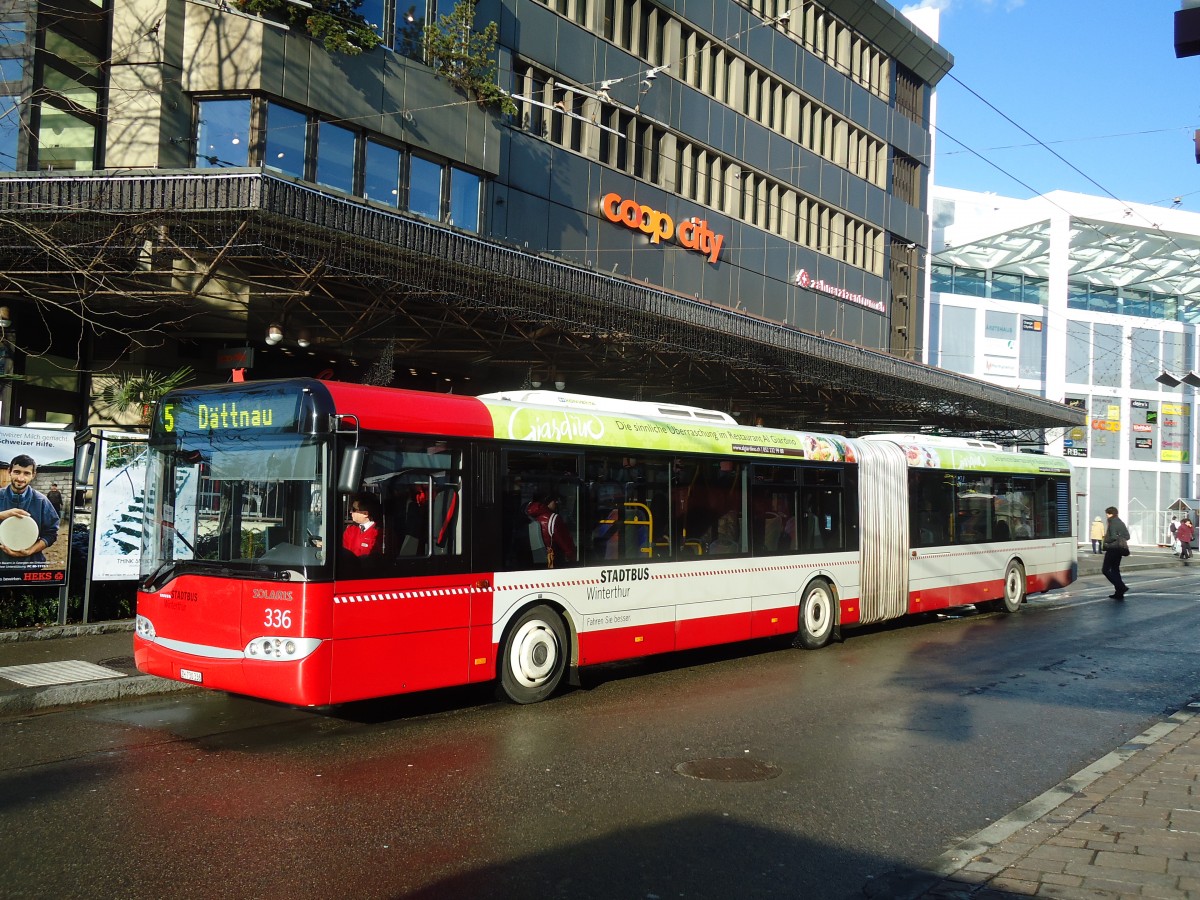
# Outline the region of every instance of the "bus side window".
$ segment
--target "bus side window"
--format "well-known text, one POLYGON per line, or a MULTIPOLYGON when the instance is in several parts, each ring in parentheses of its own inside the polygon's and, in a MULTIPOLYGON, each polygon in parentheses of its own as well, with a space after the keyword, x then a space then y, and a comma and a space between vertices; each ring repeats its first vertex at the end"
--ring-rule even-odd
POLYGON ((535 515, 530 514, 531 504, 536 504, 535 513, 540 514, 546 500, 552 496, 558 501, 554 529, 566 528, 559 538, 553 566, 559 568, 576 564, 578 560, 579 536, 579 454, 536 451, 512 448, 502 451, 502 520, 499 524, 503 568, 508 571, 529 568, 546 568, 548 561, 541 526, 535 515))
POLYGON ((915 547, 928 547, 946 544, 949 538, 947 524, 951 518, 950 511, 953 501, 953 487, 947 483, 944 475, 939 470, 925 471, 911 471, 909 475, 910 490, 911 544, 915 547))

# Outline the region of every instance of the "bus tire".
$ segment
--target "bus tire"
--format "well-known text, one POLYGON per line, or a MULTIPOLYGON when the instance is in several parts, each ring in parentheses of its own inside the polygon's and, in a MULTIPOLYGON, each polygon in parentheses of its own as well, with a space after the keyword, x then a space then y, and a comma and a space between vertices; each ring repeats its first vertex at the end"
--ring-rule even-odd
POLYGON ((798 631, 793 645, 805 649, 819 649, 828 642, 833 632, 838 605, 832 587, 828 581, 818 578, 809 583, 803 593, 798 616, 798 631))
POLYGON ((502 698, 521 705, 540 701, 551 695, 558 687, 567 668, 569 653, 566 629, 560 616, 548 606, 540 605, 526 610, 509 628, 503 641, 499 661, 499 692, 502 698))
POLYGON ((1023 566, 1015 560, 1010 562, 1006 570, 1004 581, 1004 595, 1002 599, 997 605, 1007 613, 1015 613, 1019 611, 1026 595, 1026 575, 1023 566))

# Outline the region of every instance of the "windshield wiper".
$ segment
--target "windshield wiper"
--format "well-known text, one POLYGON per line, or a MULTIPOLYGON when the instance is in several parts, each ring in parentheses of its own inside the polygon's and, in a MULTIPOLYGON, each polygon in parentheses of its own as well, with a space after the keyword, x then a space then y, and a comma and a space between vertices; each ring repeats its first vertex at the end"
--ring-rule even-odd
POLYGON ((148 591, 156 590, 173 578, 192 572, 200 574, 232 577, 240 572, 230 567, 216 564, 205 560, 171 560, 163 563, 142 581, 142 589, 148 591))

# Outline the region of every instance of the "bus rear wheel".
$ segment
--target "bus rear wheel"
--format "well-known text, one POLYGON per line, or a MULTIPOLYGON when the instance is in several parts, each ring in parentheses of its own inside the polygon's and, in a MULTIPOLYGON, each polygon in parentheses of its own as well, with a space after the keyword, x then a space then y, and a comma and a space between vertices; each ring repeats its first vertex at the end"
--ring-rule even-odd
POLYGON ((822 579, 817 579, 810 583, 804 591, 799 610, 799 626, 794 645, 806 649, 819 649, 827 643, 832 635, 837 605, 831 585, 822 579))
POLYGON ((1026 577, 1024 568, 1019 562, 1013 561, 1009 563, 1005 574, 1004 585, 1004 596, 1001 602, 1003 610, 1008 613, 1015 613, 1019 611, 1026 595, 1026 577))
POLYGON ((560 616, 548 606, 540 605, 531 608, 521 615, 509 629, 503 642, 500 657, 500 694, 518 705, 539 702, 551 695, 559 685, 565 672, 568 658, 566 629, 560 616))

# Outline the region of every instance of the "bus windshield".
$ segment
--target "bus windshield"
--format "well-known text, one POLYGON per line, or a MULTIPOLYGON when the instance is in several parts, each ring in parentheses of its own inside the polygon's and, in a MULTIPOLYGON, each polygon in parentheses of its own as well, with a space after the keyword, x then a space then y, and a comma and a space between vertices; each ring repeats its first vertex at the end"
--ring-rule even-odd
POLYGON ((156 435, 151 444, 146 501, 148 513, 143 539, 141 581, 150 590, 182 571, 228 570, 241 575, 297 579, 320 577, 327 563, 325 477, 329 470, 327 437, 295 434, 256 435, 254 440, 218 431, 156 435))

